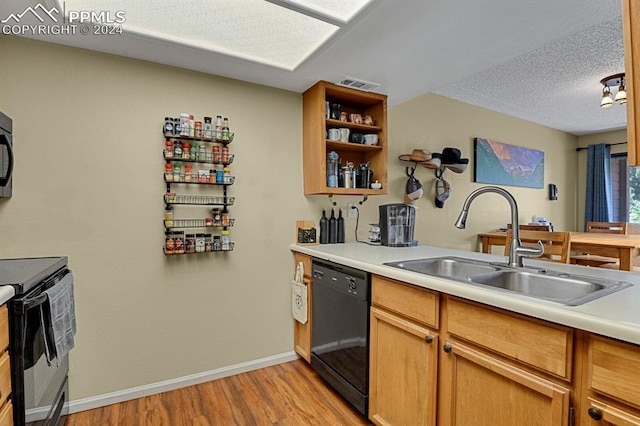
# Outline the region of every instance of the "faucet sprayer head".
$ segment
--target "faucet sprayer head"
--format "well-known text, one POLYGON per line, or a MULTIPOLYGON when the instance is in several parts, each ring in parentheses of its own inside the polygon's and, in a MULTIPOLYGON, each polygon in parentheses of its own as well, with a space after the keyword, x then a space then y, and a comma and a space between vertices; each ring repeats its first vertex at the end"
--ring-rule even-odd
POLYGON ((468 212, 468 211, 469 210, 463 209, 460 214, 455 223, 455 226, 460 229, 465 229, 466 227, 466 223, 468 212))

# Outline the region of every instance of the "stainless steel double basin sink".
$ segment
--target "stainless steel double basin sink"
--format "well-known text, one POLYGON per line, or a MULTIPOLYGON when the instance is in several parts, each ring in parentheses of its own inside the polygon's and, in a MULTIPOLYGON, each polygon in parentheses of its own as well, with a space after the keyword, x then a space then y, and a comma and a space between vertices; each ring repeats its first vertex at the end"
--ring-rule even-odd
POLYGON ((544 269, 524 268, 517 268, 500 264, 456 257, 439 257, 384 263, 386 265, 431 276, 441 277, 501 291, 510 292, 572 306, 577 306, 615 292, 632 285, 628 282, 611 280, 581 275, 563 273, 544 269))

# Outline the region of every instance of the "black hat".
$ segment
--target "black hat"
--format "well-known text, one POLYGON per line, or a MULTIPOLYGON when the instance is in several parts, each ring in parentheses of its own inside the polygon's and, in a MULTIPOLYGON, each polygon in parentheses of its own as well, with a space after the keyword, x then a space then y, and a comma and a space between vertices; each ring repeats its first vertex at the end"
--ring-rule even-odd
POLYGON ((443 151, 441 157, 441 166, 449 169, 456 173, 461 173, 465 171, 467 167, 469 162, 469 158, 461 158, 461 151, 456 148, 446 147, 443 151))

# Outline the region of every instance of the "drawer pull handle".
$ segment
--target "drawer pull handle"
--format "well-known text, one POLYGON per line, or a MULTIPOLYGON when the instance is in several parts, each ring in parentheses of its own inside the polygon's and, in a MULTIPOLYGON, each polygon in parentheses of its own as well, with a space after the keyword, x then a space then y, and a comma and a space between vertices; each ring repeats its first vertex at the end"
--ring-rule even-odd
POLYGON ((432 343, 434 339, 433 338, 432 336, 428 335, 424 337, 424 339, 426 343, 432 343))
POLYGON ((594 407, 592 407, 588 409, 588 413, 590 417, 594 420, 598 421, 602 420, 603 415, 602 410, 599 409, 594 407))
POLYGON ((452 346, 448 344, 444 344, 446 345, 443 345, 443 351, 446 353, 450 353, 452 350, 452 346))

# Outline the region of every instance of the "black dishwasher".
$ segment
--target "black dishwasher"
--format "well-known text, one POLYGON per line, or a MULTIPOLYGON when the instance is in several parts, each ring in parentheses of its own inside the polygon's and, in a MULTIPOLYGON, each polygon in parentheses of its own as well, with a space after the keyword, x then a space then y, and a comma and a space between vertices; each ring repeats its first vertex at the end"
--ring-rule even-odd
POLYGON ((312 265, 313 277, 312 310, 312 342, 311 365, 314 370, 361 413, 366 416, 368 411, 369 343, 370 277, 368 273, 341 265, 314 259, 312 265))

